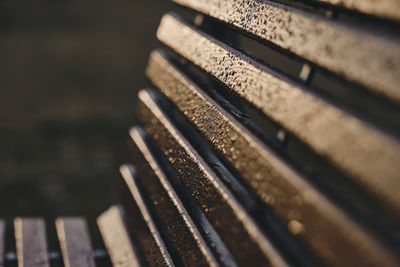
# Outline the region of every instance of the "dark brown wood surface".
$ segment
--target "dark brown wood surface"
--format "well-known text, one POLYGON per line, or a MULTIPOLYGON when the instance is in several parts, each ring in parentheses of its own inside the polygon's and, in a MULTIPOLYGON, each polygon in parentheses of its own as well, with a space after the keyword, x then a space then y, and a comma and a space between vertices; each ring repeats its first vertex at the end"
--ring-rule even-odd
POLYGON ((160 40, 178 53, 203 69, 223 84, 260 110, 271 119, 296 136, 308 145, 318 154, 326 158, 339 169, 343 171, 363 188, 397 212, 400 212, 400 180, 398 176, 400 169, 400 143, 398 139, 386 133, 310 93, 299 85, 289 82, 276 74, 272 74, 270 70, 242 53, 216 40, 204 33, 195 29, 174 16, 165 15, 162 20, 157 35, 160 40))
POLYGON ((276 250, 251 217, 233 195, 220 180, 195 150, 169 120, 148 92, 143 90, 138 93, 140 101, 138 111, 138 117, 144 127, 155 140, 177 173, 177 177, 181 180, 185 186, 190 192, 197 203, 201 207, 207 218, 216 230, 224 243, 225 243, 239 265, 250 264, 259 264, 267 266, 287 266, 286 262, 276 250))
POLYGON ((129 205, 131 209, 126 209, 127 213, 127 217, 130 216, 130 223, 135 221, 136 225, 133 225, 132 230, 141 248, 145 255, 147 262, 150 266, 175 266, 174 262, 161 235, 145 201, 142 196, 138 187, 135 172, 129 165, 123 165, 120 169, 121 174, 125 183, 123 186, 127 187, 132 201, 125 203, 125 207, 129 205))
POLYGON ((19 267, 50 267, 49 261, 47 244, 45 223, 43 219, 39 218, 15 218, 14 221, 14 227, 15 233, 18 264, 19 267))
MULTIPOLYGON (((303 58, 340 75, 347 79, 363 85, 373 92, 384 95, 398 102, 400 101, 400 91, 398 87, 400 83, 400 43, 398 37, 385 36, 381 31, 365 27, 351 26, 313 14, 300 11, 270 1, 238 0, 174 0, 176 2, 199 11, 238 28, 259 38, 270 42, 303 58)), ((399 15, 399 8, 391 9, 399 15)), ((377 2, 375 6, 384 6, 377 2)), ((393 3, 397 0, 388 0, 393 3)))
POLYGON ((349 265, 365 263, 379 265, 391 258, 386 251, 372 235, 343 212, 305 179, 269 149, 255 136, 206 94, 200 88, 181 72, 158 50, 151 54, 147 70, 147 74, 153 84, 157 86, 196 127, 209 141, 217 151, 227 159, 252 189, 274 213, 288 229, 292 234, 307 244, 325 263, 349 265))
POLYGON ((138 173, 138 177, 148 193, 151 200, 161 219, 166 226, 167 231, 177 250, 185 266, 220 266, 194 223, 188 213, 180 199, 153 155, 146 144, 142 133, 139 129, 133 128, 130 132, 133 141, 131 148, 134 155, 134 164, 138 173))
POLYGON ((86 221, 84 218, 76 217, 60 217, 62 218, 57 218, 55 223, 58 237, 63 258, 64 265, 67 267, 72 267, 76 266, 85 267, 94 267, 95 263, 90 238, 86 221))

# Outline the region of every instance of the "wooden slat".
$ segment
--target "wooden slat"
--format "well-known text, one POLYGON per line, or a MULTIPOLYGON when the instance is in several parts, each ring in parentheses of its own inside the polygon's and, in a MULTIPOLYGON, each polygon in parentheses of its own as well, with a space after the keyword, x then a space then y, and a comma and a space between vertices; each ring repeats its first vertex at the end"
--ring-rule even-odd
POLYGON ((163 170, 155 155, 160 152, 153 152, 149 146, 146 134, 142 128, 135 127, 129 131, 133 141, 131 147, 134 157, 134 163, 139 174, 138 177, 151 195, 153 203, 157 203, 156 207, 172 238, 186 266, 201 265, 205 264, 209 266, 219 266, 218 262, 224 266, 236 266, 235 262, 223 243, 222 243, 210 224, 203 219, 199 219, 200 208, 194 211, 195 208, 191 202, 189 208, 192 213, 196 213, 197 227, 193 221, 185 207, 175 190, 169 181, 168 175, 163 170), (213 255, 205 240, 206 239, 209 244, 213 244, 212 249, 216 256, 213 255), (206 236, 202 236, 199 230, 206 236), (219 260, 216 262, 215 256, 219 260))
POLYGON ((272 43, 318 65, 366 87, 373 92, 384 95, 395 101, 400 102, 400 43, 397 38, 385 36, 378 32, 369 32, 332 21, 325 18, 306 13, 275 3, 268 1, 242 0, 174 0, 174 1, 230 24, 257 37, 272 43))
MULTIPOLYGON (((139 221, 142 217, 145 226, 142 226, 138 229, 133 229, 137 235, 135 235, 139 241, 142 248, 146 254, 149 265, 158 266, 176 266, 172 258, 151 214, 142 196, 138 187, 134 170, 129 166, 123 165, 120 169, 121 174, 131 195, 136 203, 137 208, 130 216, 135 218, 139 221)), ((133 212, 131 210, 127 212, 133 212)))
POLYGON ((0 267, 3 267, 4 265, 4 259, 5 241, 5 222, 2 220, 0 220, 0 267))
POLYGON ((157 34, 159 39, 186 58, 202 68, 242 97, 262 111, 270 118, 281 125, 311 147, 317 153, 326 158, 339 168, 344 171, 368 191, 388 204, 393 209, 400 213, 400 180, 398 176, 400 169, 400 144, 398 140, 380 131, 373 126, 368 124, 313 95, 305 89, 286 81, 252 59, 198 31, 171 15, 164 15, 157 34))
MULTIPOLYGON (((112 263, 114 267, 130 267, 141 266, 134 248, 129 237, 129 234, 125 224, 121 208, 117 206, 112 206, 98 217, 97 222, 98 225, 112 263)), ((80 266, 79 264, 74 266, 80 266)))
POLYGON ((177 130, 160 109, 149 94, 145 91, 139 91, 140 102, 138 112, 138 116, 140 120, 151 135, 155 139, 177 173, 177 176, 183 183, 190 192, 197 203, 201 207, 207 218, 216 230, 234 257, 239 266, 247 264, 250 266, 287 266, 286 262, 281 256, 241 205, 215 174, 193 148, 177 130))
MULTIPOLYGON (((400 1, 396 0, 382 0, 378 1, 374 0, 361 0, 363 1, 355 0, 315 0, 316 1, 323 3, 327 3, 336 6, 343 7, 350 10, 354 10, 363 13, 383 18, 400 21, 400 1)), ((304 1, 312 3, 314 0, 309 0, 304 1)))
POLYGON ((46 235, 45 223, 43 219, 39 218, 15 218, 14 221, 14 225, 15 233, 18 264, 19 267, 48 267, 50 266, 49 262, 46 235))
POLYGON ((84 218, 74 217, 63 217, 61 218, 57 218, 55 222, 56 228, 64 263, 65 267, 73 267, 75 266, 86 267, 84 266, 91 267, 95 266, 92 247, 86 221, 84 218))
POLYGON ((134 163, 138 172, 138 177, 148 193, 155 208, 161 219, 166 226, 168 233, 174 244, 185 266, 203 265, 212 266, 220 266, 194 223, 174 189, 168 180, 166 175, 153 155, 146 144, 144 138, 144 132, 135 128, 130 131, 131 136, 133 140, 131 148, 134 153, 134 163))
POLYGON ((212 144, 214 148, 234 166, 241 176, 259 197, 268 205, 283 224, 289 227, 297 223, 302 225, 304 233, 292 233, 307 244, 326 263, 344 265, 367 265, 374 262, 379 266, 389 258, 376 240, 370 236, 321 194, 302 177, 294 171, 278 158, 256 137, 237 121, 172 64, 161 52, 156 51, 151 54, 146 73, 153 84, 157 86, 212 144), (351 233, 358 233, 356 238, 350 238, 351 233), (297 210, 294 215, 292 210, 297 210))

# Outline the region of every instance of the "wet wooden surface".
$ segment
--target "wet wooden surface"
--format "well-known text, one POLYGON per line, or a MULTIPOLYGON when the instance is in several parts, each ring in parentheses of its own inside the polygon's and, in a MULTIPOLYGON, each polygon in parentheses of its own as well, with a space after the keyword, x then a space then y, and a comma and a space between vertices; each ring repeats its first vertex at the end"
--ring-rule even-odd
POLYGON ((179 259, 173 259, 169 252, 165 243, 146 203, 142 196, 138 187, 134 169, 130 166, 124 164, 120 169, 124 182, 123 186, 127 187, 128 192, 131 196, 126 196, 129 200, 124 200, 124 207, 131 207, 125 209, 127 212, 127 216, 130 216, 130 222, 132 226, 132 231, 136 238, 146 258, 147 262, 150 266, 176 266, 174 261, 179 259))
POLYGON ((45 223, 43 219, 39 218, 15 218, 14 221, 14 225, 16 244, 18 263, 18 267, 50 267, 47 244, 45 223))
POLYGON ((257 225, 241 205, 194 149, 168 119, 152 97, 147 91, 139 91, 139 97, 140 101, 138 110, 138 114, 141 122, 160 147, 164 154, 169 160, 174 169, 177 173, 177 176, 191 193, 193 198, 203 210, 207 218, 214 227, 235 258, 238 264, 259 264, 271 266, 287 266, 286 262, 276 250, 257 225), (236 240, 241 240, 240 244, 236 240))
POLYGON ((175 0, 179 3, 221 20, 257 37, 272 43, 301 57, 350 80, 363 85, 373 92, 384 95, 398 102, 400 101, 400 92, 398 88, 400 81, 400 40, 393 36, 386 36, 377 30, 373 31, 369 28, 354 27, 310 13, 298 11, 293 8, 268 1, 240 0, 207 0, 203 1, 189 0, 175 0))
POLYGON ((162 20, 157 35, 161 41, 189 60, 203 69, 219 81, 259 109, 270 118, 281 125, 311 147, 317 153, 331 162, 350 176, 359 184, 395 210, 400 212, 400 196, 397 192, 400 187, 400 182, 398 178, 400 157, 400 141, 384 132, 308 92, 306 88, 291 82, 240 52, 217 41, 206 34, 192 27, 171 15, 165 15, 162 20))
POLYGON ((95 263, 88 229, 86 221, 84 218, 74 217, 64 217, 56 219, 55 223, 58 237, 63 258, 64 266, 69 267, 77 266, 86 267, 94 267, 95 263))
MULTIPOLYGON (((361 1, 357 0, 316 0, 317 2, 326 3, 330 4, 336 7, 342 7, 347 9, 356 11, 370 15, 376 16, 382 18, 400 21, 400 2, 396 0, 383 0, 379 1, 371 0, 365 0, 361 1)), ((304 1, 310 3, 315 2, 310 0, 304 1)))
POLYGON ((102 236, 105 244, 113 266, 118 267, 134 267, 141 266, 137 253, 134 248, 129 237, 129 233, 126 224, 124 220, 124 216, 120 207, 116 206, 112 206, 98 217, 97 222, 102 236))
POLYGON ((220 266, 189 215, 182 202, 175 191, 155 158, 150 151, 145 142, 144 137, 144 133, 137 129, 131 129, 130 134, 133 140, 131 147, 135 156, 134 163, 138 172, 138 177, 148 193, 154 207, 160 216, 160 218, 166 226, 169 235, 173 242, 182 261, 185 266, 192 266, 196 265, 207 266, 220 266))
POLYGON ((151 54, 147 70, 147 74, 153 84, 157 86, 197 128, 209 141, 218 152, 231 163, 248 185, 274 212, 289 232, 307 244, 326 264, 340 263, 346 265, 360 264, 365 259, 364 265, 374 263, 378 265, 390 258, 378 241, 359 225, 351 219, 304 178, 268 148, 255 136, 205 93, 199 87, 180 71, 158 50, 151 54))

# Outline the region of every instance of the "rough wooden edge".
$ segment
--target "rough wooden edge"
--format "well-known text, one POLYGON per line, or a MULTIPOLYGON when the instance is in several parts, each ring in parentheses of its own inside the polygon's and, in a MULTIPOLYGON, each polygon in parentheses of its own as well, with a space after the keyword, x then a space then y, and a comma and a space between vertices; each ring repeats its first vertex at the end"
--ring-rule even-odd
POLYGON ((0 267, 3 267, 4 265, 4 261, 5 243, 5 227, 6 229, 5 222, 2 220, 0 220, 0 267))
MULTIPOLYGON (((303 13, 282 5, 268 1, 242 0, 173 0, 177 3, 199 11, 236 27, 293 53, 342 76, 366 87, 373 92, 384 95, 396 102, 400 102, 400 91, 398 87, 400 83, 400 44, 398 39, 384 37, 379 33, 369 32, 353 28, 309 14, 303 13)), ((364 3, 366 1, 356 1, 364 3)))
MULTIPOLYGON (((201 235, 195 224, 192 220, 183 204, 166 176, 166 175, 159 165, 157 161, 148 147, 145 142, 143 135, 144 133, 137 127, 130 129, 130 135, 138 150, 146 162, 146 163, 141 161, 140 163, 149 165, 149 166, 156 177, 159 181, 160 185, 168 196, 170 202, 176 210, 185 225, 187 230, 195 241, 197 245, 197 249, 200 250, 202 255, 206 261, 209 266, 219 266, 219 265, 207 244, 201 235)), ((148 176, 147 172, 142 174, 143 175, 148 176)), ((181 244, 176 244, 177 248, 181 244)), ((198 261, 197 264, 201 264, 198 261)), ((138 166, 137 164, 134 165, 138 166)))
POLYGON ((128 187, 141 213, 143 218, 147 225, 160 251, 166 266, 174 266, 173 261, 161 236, 146 204, 145 203, 137 186, 134 175, 135 172, 131 166, 127 165, 122 165, 120 168, 120 172, 128 187))
MULTIPOLYGON (((213 206, 212 210, 220 210, 220 216, 228 216, 235 219, 240 227, 244 229, 243 236, 241 238, 242 242, 250 244, 251 242, 254 250, 257 248, 266 260, 273 266, 287 266, 286 262, 264 234, 258 226, 232 194, 188 142, 179 132, 165 115, 147 91, 143 90, 139 92, 139 98, 148 111, 145 116, 138 117, 148 119, 141 120, 145 127, 153 137, 163 134, 172 137, 167 140, 176 142, 181 147, 177 148, 169 147, 169 152, 174 153, 179 150, 184 150, 186 155, 190 160, 178 160, 173 155, 169 156, 165 154, 181 179, 189 179, 188 173, 196 176, 189 178, 204 181, 203 186, 209 185, 208 188, 213 190, 221 201, 220 208, 217 207, 218 203, 214 202, 210 203, 209 199, 205 199, 209 204, 213 206), (183 174, 184 170, 189 170, 192 166, 197 171, 192 171, 183 174), (151 128, 156 125, 164 128, 151 128), (227 214, 224 215, 221 206, 227 214), (246 237, 247 241, 243 242, 246 237), (182 164, 186 164, 185 168, 182 164)), ((206 206, 201 206, 206 215, 210 211, 206 206)), ((143 109, 139 108, 139 114, 144 115, 143 109)), ((191 191, 197 198, 198 191, 191 191)), ((228 242, 221 236, 224 242, 229 246, 228 242)), ((170 147, 171 143, 162 143, 170 147)), ((165 152, 166 147, 160 148, 165 152)), ((204 187, 202 190, 207 191, 204 187)), ((239 227, 235 230, 239 231, 239 227)), ((234 251, 230 252, 234 255, 234 251)))
POLYGON ((400 169, 400 142, 395 138, 352 116, 301 88, 272 74, 263 66, 238 51, 215 40, 206 34, 197 30, 171 15, 164 15, 157 33, 159 39, 178 53, 203 69, 263 112, 270 118, 281 125, 311 147, 318 154, 326 158, 367 190, 386 203, 393 209, 400 211, 400 180, 398 176, 400 169))
POLYGON ((194 83, 182 73, 159 51, 154 51, 151 55, 146 72, 149 78, 197 128, 212 144, 236 169, 256 193, 288 227, 289 231, 307 243, 316 253, 328 258, 327 262, 343 264, 349 259, 355 259, 360 264, 365 260, 368 264, 377 260, 378 266, 390 258, 378 242, 322 195, 302 177, 294 171, 275 155, 256 137, 238 122, 219 105, 207 95, 194 83), (333 257, 330 251, 336 251, 333 257), (296 215, 291 211, 297 210, 296 215), (283 196, 277 192, 284 192, 283 196), (354 238, 349 238, 351 233, 354 238), (319 240, 318 244, 315 240, 319 240))
POLYGON ((49 262, 46 236, 45 221, 41 218, 18 218, 20 217, 14 219, 14 224, 16 243, 18 263, 18 267, 48 267, 50 266, 49 262))
POLYGON ((113 266, 118 267, 137 267, 141 266, 134 248, 129 237, 129 234, 124 221, 121 208, 117 206, 111 206, 108 210, 104 212, 97 218, 97 222, 99 229, 104 241, 106 247, 111 259, 113 266))
MULTIPOLYGON (((372 0, 365 0, 361 1, 357 0, 313 0, 318 2, 327 3, 339 7, 343 7, 347 9, 356 11, 370 15, 375 16, 382 18, 391 20, 400 21, 400 2, 396 0, 382 0, 378 1, 372 0)), ((314 2, 309 0, 308 0, 305 2, 314 2)))
POLYGON ((91 243, 90 237, 86 221, 84 218, 78 217, 62 217, 56 219, 55 224, 58 237, 63 258, 64 266, 69 267, 79 266, 82 267, 94 267, 95 263, 91 243))

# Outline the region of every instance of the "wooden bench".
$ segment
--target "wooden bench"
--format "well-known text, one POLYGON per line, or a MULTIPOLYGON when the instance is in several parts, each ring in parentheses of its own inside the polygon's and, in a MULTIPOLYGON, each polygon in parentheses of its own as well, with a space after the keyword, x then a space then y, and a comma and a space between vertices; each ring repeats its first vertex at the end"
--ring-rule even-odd
MULTIPOLYGON (((337 7, 330 1, 306 1, 309 5, 248 0, 239 1, 223 0, 173 0, 187 9, 164 15, 156 35, 163 47, 151 53, 146 73, 154 89, 145 89, 139 92, 138 119, 140 124, 130 130, 133 165, 122 166, 123 178, 139 206, 131 221, 142 215, 144 226, 149 220, 142 209, 145 205, 157 230, 149 226, 146 232, 153 237, 153 246, 143 244, 151 237, 138 239, 147 256, 157 250, 162 263, 190 266, 216 265, 231 266, 395 266, 399 264, 400 174, 399 110, 400 88, 400 41, 396 26, 399 22, 400 9, 393 0, 375 9, 372 2, 354 4, 350 1, 342 1, 337 7), (138 193, 144 200, 137 201, 138 193)), ((135 231, 134 236, 144 235, 144 231, 135 231)), ((124 205, 126 209, 131 205, 128 198, 124 205)), ((144 257, 150 263, 155 257, 144 257)))
POLYGON ((132 163, 121 166, 119 186, 122 205, 113 206, 98 217, 97 223, 107 251, 93 249, 85 220, 81 218, 58 218, 55 223, 61 253, 47 247, 45 224, 42 219, 18 218, 14 220, 16 254, 4 247, 5 223, 0 221, 0 267, 17 262, 19 266, 50 266, 50 262, 63 261, 65 266, 94 266, 98 264, 118 266, 400 266, 400 77, 400 7, 397 0, 373 1, 357 1, 304 0, 303 4, 291 1, 227 0, 172 0, 182 7, 178 14, 168 13, 163 16, 156 35, 162 46, 151 53, 145 72, 152 86, 139 92, 137 111, 138 125, 130 129, 129 148, 132 154, 132 163))

